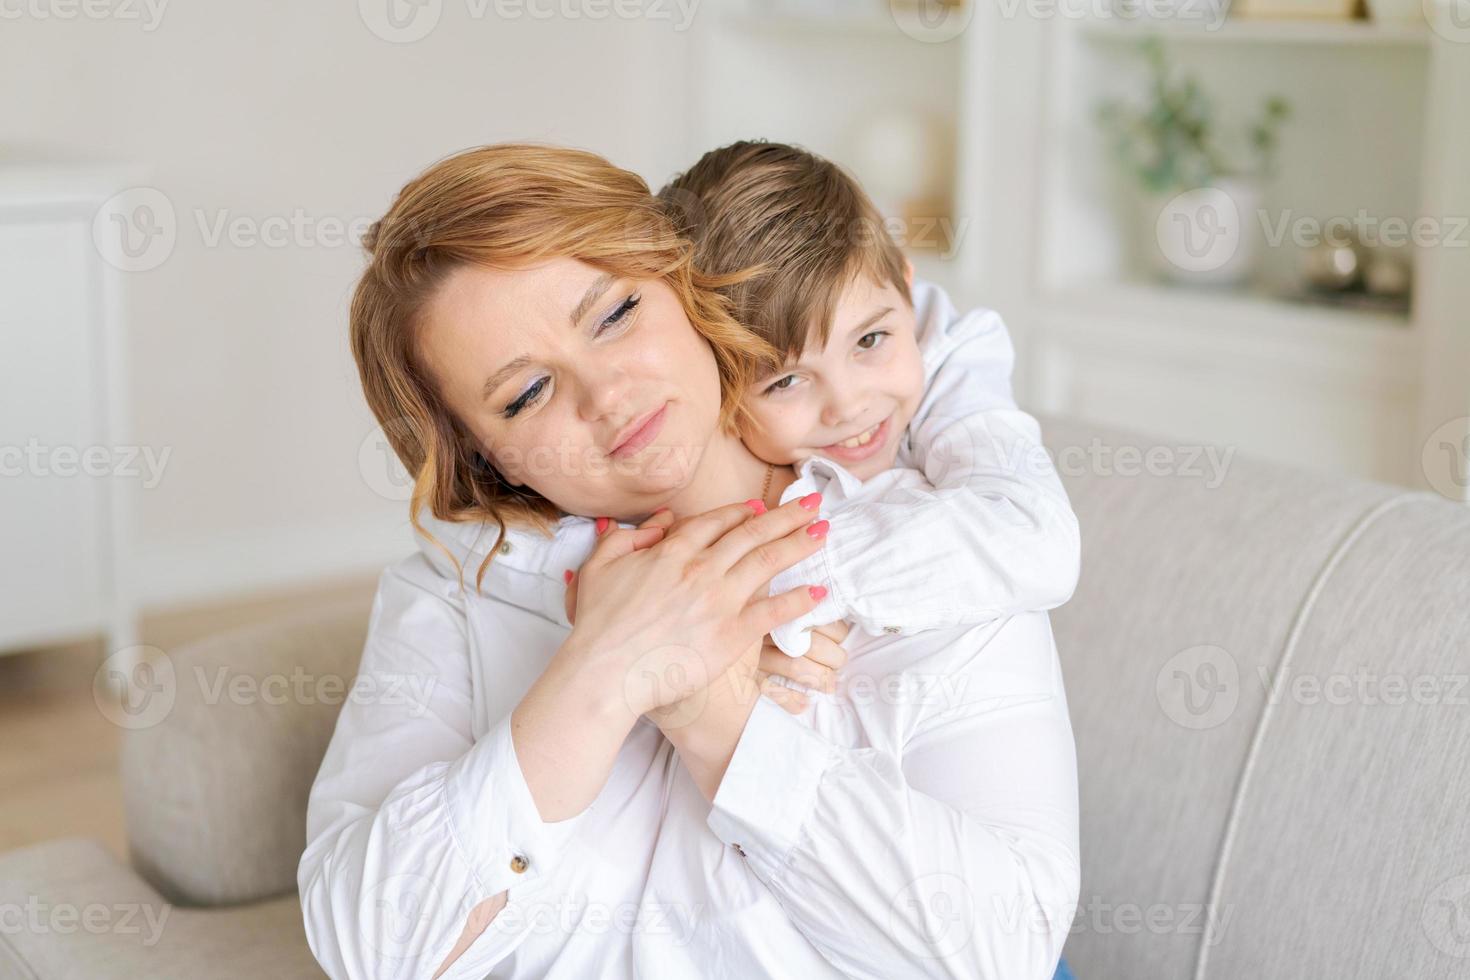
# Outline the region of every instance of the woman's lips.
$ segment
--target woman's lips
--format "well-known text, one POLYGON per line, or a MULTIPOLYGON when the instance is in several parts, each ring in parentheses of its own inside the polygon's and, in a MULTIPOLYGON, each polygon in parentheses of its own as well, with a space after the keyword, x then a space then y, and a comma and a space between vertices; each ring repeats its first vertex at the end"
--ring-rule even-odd
POLYGON ((879 452, 887 440, 891 415, 880 423, 867 443, 853 447, 844 446, 837 443, 822 447, 818 452, 840 462, 858 462, 869 458, 879 452))
POLYGON ((630 433, 609 453, 610 457, 621 459, 634 455, 653 442, 659 433, 665 419, 667 402, 640 421, 634 430, 630 433))

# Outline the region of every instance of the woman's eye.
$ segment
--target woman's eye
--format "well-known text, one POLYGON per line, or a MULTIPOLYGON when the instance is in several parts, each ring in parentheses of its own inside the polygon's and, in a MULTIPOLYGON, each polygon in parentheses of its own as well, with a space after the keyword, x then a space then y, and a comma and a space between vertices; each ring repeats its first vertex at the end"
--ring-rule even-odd
POLYGON ((889 336, 889 331, 880 330, 870 332, 862 336, 857 343, 858 349, 867 350, 874 349, 882 344, 882 338, 889 336))
POLYGON ((641 301, 641 296, 635 292, 629 296, 610 314, 602 321, 595 334, 600 335, 606 330, 618 324, 629 316, 637 307, 641 301))
POLYGON ((535 401, 539 397, 547 382, 547 378, 541 377, 503 410, 502 415, 508 419, 514 418, 521 411, 535 401))

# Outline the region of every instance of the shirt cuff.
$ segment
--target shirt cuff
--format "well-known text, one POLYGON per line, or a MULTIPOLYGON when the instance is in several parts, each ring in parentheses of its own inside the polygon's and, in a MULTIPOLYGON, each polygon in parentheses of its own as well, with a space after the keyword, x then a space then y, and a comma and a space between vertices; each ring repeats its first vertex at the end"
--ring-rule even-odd
POLYGON ((446 790, 451 830, 461 853, 466 857, 487 898, 513 887, 531 887, 548 882, 575 834, 587 810, 568 819, 549 824, 541 818, 515 752, 511 731, 511 718, 509 714, 446 772, 446 790))
POLYGON ((814 808, 821 779, 833 760, 833 746, 763 694, 757 701, 714 798, 707 824, 722 841, 740 849, 762 880, 771 881, 784 869, 789 853, 801 835, 809 814, 814 808))

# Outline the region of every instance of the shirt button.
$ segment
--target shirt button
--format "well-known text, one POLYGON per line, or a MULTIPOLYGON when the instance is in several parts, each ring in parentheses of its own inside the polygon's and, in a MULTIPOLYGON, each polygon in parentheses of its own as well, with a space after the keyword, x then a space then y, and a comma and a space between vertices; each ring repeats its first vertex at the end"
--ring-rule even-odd
POLYGON ((524 873, 528 867, 528 861, 522 855, 515 855, 510 862, 510 867, 513 872, 519 874, 524 873))
POLYGON ((901 628, 896 626, 885 626, 882 631, 886 634, 897 634, 901 632, 901 628))
POLYGON ((499 546, 498 550, 501 555, 509 555, 512 551, 512 543, 508 540, 503 540, 499 546))

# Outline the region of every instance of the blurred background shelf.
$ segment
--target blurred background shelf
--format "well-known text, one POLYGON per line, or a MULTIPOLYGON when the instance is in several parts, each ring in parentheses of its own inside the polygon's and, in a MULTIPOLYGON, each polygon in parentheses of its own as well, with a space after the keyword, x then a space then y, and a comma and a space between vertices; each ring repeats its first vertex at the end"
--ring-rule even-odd
POLYGON ((1152 37, 1173 42, 1238 44, 1327 45, 1378 45, 1427 47, 1432 34, 1426 25, 1383 24, 1367 20, 1334 21, 1330 20, 1311 20, 1225 19, 1214 26, 1204 21, 1130 20, 1112 18, 1087 20, 1082 29, 1085 34, 1098 40, 1132 42, 1152 37))

